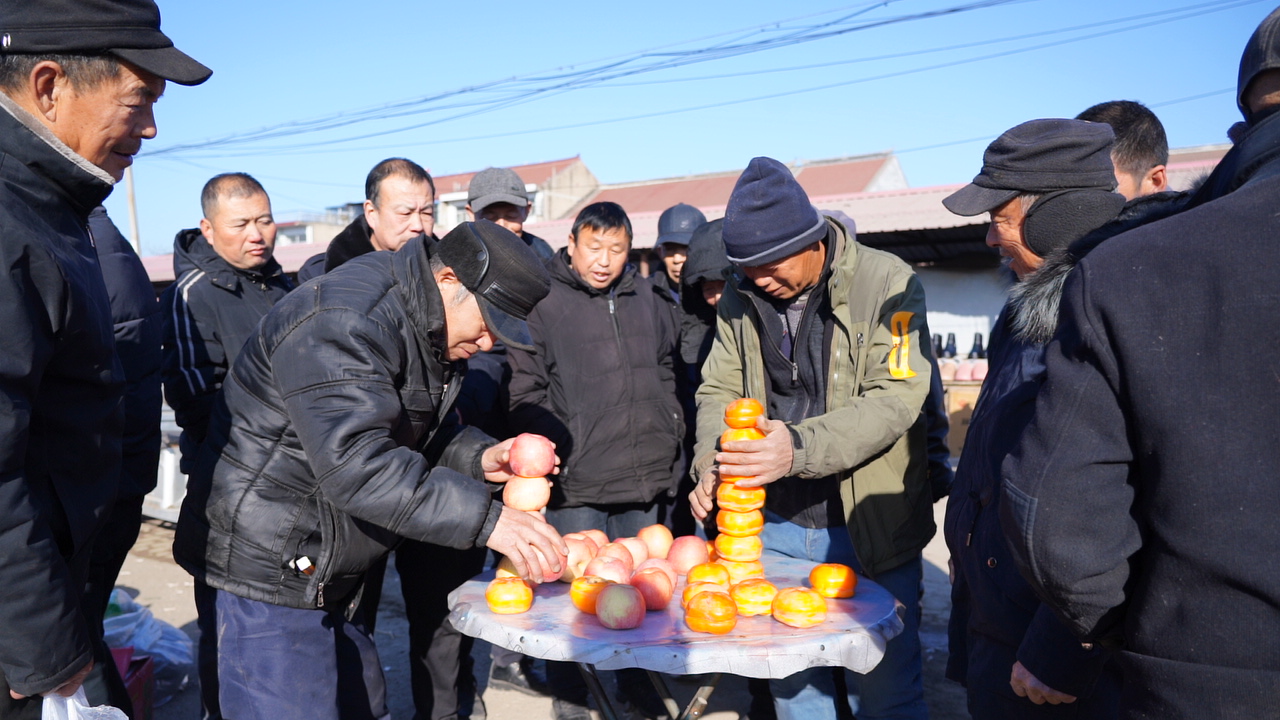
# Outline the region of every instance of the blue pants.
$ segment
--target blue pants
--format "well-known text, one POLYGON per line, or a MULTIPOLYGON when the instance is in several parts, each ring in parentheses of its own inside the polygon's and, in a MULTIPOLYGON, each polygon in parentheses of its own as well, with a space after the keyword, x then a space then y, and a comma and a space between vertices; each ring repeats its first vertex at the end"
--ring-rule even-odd
POLYGON ((225 717, 239 720, 379 720, 391 717, 386 706, 385 682, 377 651, 358 613, 353 622, 344 618, 345 602, 333 610, 291 608, 249 600, 224 591, 217 591, 218 669, 221 711, 225 717))
MULTIPOLYGON (((874 580, 884 587, 906 607, 905 630, 887 644, 885 656, 875 668, 865 675, 843 670, 850 708, 858 720, 876 720, 882 718, 919 720, 929 717, 923 696, 922 659, 919 631, 921 616, 920 597, 922 577, 922 561, 918 555, 914 560, 877 576, 874 580)), ((817 562, 833 562, 847 565, 862 572, 846 527, 807 529, 766 511, 766 522, 761 536, 767 553, 817 562)), ((812 668, 770 683, 779 720, 836 720, 835 668, 812 668)))

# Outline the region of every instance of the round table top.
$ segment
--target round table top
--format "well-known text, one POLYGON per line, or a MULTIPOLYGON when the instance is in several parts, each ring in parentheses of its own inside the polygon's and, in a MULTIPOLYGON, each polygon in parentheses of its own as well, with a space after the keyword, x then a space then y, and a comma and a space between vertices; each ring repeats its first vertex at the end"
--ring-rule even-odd
MULTIPOLYGON (((678 599, 686 583, 682 577, 666 610, 649 612, 638 629, 613 631, 601 625, 595 616, 578 611, 569 600, 569 584, 556 582, 537 586, 531 610, 510 616, 490 612, 483 594, 494 573, 492 569, 461 585, 449 596, 450 620, 460 632, 529 656, 550 660, 588 663, 600 669, 640 668, 672 674, 728 673, 755 678, 782 678, 813 666, 841 666, 863 674, 876 666, 883 656, 886 642, 902 632, 901 605, 884 588, 861 576, 853 599, 827 599, 827 621, 811 628, 798 629, 780 623, 769 616, 740 617, 734 630, 721 636, 688 630, 678 599)), ((763 560, 767 578, 779 588, 805 586, 813 562, 767 555, 763 560)))

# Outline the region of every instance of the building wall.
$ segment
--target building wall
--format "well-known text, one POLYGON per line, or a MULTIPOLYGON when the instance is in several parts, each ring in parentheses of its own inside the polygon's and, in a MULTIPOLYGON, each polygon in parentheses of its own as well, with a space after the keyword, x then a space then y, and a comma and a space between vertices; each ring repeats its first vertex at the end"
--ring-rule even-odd
POLYGON ((539 189, 530 218, 530 222, 542 222, 564 218, 583 198, 595 191, 599 186, 599 181, 583 162, 579 160, 549 178, 539 189))
POLYGON ((1005 301, 1010 283, 1001 269, 946 269, 934 267, 916 267, 916 272, 925 290, 930 334, 941 334, 945 340, 948 333, 955 333, 957 350, 961 356, 966 355, 972 346, 974 333, 982 333, 984 348, 989 344, 990 331, 1005 301))

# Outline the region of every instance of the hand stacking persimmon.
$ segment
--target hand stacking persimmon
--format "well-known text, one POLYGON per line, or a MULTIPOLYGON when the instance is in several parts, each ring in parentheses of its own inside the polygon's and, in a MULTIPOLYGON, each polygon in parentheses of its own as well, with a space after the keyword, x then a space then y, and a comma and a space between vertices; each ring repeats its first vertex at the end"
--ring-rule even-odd
POLYGON ((774 585, 764 578, 750 578, 736 584, 732 587, 731 595, 737 606, 739 615, 745 616, 766 615, 772 613, 772 603, 778 591, 774 585))
POLYGON ((592 575, 584 575, 573 581, 570 588, 570 598, 573 605, 582 612, 595 615, 597 598, 601 590, 608 585, 614 584, 614 581, 592 575))
POLYGON ((721 446, 729 442, 756 440, 762 440, 766 437, 764 433, 754 427, 748 427, 746 428, 731 428, 724 431, 720 438, 721 446))
POLYGON ((854 596, 858 580, 856 573, 848 566, 835 563, 825 563, 816 565, 811 571, 809 577, 810 586, 823 597, 830 598, 849 598, 854 596))
POLYGON ((721 509, 718 513, 716 518, 718 531, 722 534, 741 537, 760 534, 763 528, 764 518, 761 510, 753 510, 745 512, 739 512, 721 509))
POLYGON ((687 585, 683 591, 681 597, 681 606, 686 607, 691 599, 699 593, 711 591, 716 592, 728 593, 731 587, 726 583, 702 582, 695 582, 687 585))
POLYGON ((711 562, 700 564, 689 569, 686 580, 688 584, 700 582, 709 582, 727 585, 730 583, 730 576, 728 570, 721 565, 711 562))
POLYGON ((736 626, 738 611, 735 603, 729 593, 713 591, 703 591, 691 598, 685 608, 685 623, 692 631, 717 634, 728 633, 736 626))
POLYGON ((486 589, 485 596, 489 609, 496 614, 516 614, 526 612, 532 605, 534 594, 532 588, 519 577, 499 577, 490 582, 486 589))
POLYGON ((759 537, 754 535, 741 537, 721 534, 715 539, 715 546, 719 559, 737 562, 747 562, 759 560, 763 551, 763 543, 759 537))
POLYGON ((766 493, 764 487, 740 487, 725 477, 721 482, 716 492, 716 502, 721 509, 736 512, 745 512, 762 509, 765 503, 766 493))
POLYGON ((726 568, 729 572, 731 584, 738 584, 748 579, 757 578, 763 578, 765 575, 763 563, 759 560, 753 561, 739 562, 721 559, 716 562, 726 568))
POLYGON ((772 607, 772 614, 775 619, 787 625, 798 628, 808 628, 824 622, 826 618, 826 600, 812 589, 794 587, 781 590, 775 596, 772 607))
POLYGON ((752 398, 741 398, 733 401, 726 407, 724 417, 726 425, 732 428, 750 428, 756 426, 756 419, 764 414, 764 408, 761 402, 752 398))

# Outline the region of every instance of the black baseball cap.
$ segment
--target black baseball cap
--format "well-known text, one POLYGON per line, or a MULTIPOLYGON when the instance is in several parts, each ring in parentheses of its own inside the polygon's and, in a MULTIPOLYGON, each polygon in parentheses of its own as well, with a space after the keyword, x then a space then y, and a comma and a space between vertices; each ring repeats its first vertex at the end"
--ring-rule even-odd
POLYGON ((161 21, 159 8, 153 0, 6 0, 0 3, 0 54, 25 54, 106 53, 124 60, 163 79, 183 85, 197 85, 208 79, 212 71, 175 47, 173 42, 160 29, 161 21))
POLYGON ((489 330, 506 344, 528 351, 535 351, 526 320, 533 307, 550 292, 550 274, 535 252, 518 236, 493 222, 479 220, 458 225, 436 244, 436 252, 447 266, 451 268, 465 287, 476 295, 480 309, 489 330))
POLYGON ((1072 189, 1090 189, 1113 190, 1117 183, 1110 155, 1115 134, 1109 124, 1070 119, 1039 119, 1023 123, 1005 132, 989 145, 984 154, 982 170, 972 182, 943 200, 946 209, 960 216, 974 216, 994 210, 1018 195, 1029 193, 1037 194, 1072 189))

